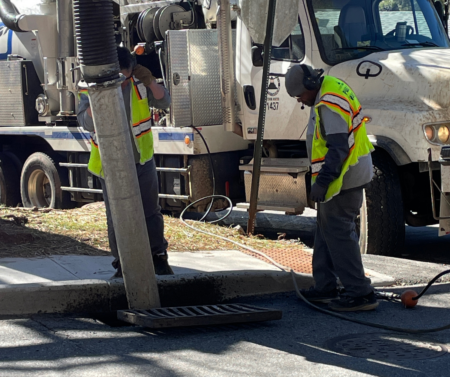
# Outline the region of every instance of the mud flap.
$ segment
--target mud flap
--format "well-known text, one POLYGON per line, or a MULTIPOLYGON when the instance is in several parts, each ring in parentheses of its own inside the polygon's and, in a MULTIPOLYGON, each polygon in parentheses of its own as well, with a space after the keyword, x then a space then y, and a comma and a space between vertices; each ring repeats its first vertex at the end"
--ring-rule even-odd
MULTIPOLYGON (((450 202, 450 193, 448 192, 443 192, 443 194, 441 194, 440 209, 440 216, 443 217, 450 217, 450 204, 447 202, 450 202)), ((450 219, 440 219, 439 222, 439 236, 443 236, 448 235, 450 234, 450 219)))
POLYGON ((441 161, 441 186, 440 209, 440 213, 439 217, 441 218, 439 221, 439 236, 444 236, 450 234, 450 176, 450 165, 441 161))

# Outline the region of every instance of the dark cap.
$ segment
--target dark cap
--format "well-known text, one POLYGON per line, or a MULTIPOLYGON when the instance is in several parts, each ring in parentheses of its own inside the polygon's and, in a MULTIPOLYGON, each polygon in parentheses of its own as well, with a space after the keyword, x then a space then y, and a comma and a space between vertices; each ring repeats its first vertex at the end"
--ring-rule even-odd
POLYGON ((291 67, 286 74, 285 79, 285 86, 288 93, 291 97, 295 97, 299 96, 304 93, 306 89, 303 84, 304 76, 304 71, 300 65, 296 65, 291 67))

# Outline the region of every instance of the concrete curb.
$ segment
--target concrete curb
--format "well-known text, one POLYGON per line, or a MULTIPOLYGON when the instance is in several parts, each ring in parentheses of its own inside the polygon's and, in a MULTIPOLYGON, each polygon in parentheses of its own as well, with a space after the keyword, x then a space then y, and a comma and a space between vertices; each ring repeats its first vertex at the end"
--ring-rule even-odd
MULTIPOLYGON (((28 284, 0 285, 0 316, 26 315, 41 313, 70 313, 93 312, 107 312, 127 308, 126 295, 122 279, 108 281, 102 280, 83 280, 28 284)), ((253 271, 251 272, 224 272, 178 275, 158 278, 158 285, 162 306, 174 306, 212 304, 235 298, 277 293, 290 292, 294 290, 292 279, 290 273, 273 271, 253 271)), ((314 283, 311 275, 301 274, 297 276, 297 283, 300 288, 307 288, 314 283)))

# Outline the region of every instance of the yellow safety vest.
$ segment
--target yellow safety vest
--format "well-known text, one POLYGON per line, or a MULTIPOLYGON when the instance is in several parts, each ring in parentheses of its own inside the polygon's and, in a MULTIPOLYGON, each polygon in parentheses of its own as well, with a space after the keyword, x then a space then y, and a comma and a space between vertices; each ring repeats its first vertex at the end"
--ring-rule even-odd
POLYGON ((350 166, 356 165, 361 157, 365 156, 371 153, 374 149, 367 136, 364 118, 361 106, 356 96, 349 86, 343 81, 331 76, 325 76, 320 91, 320 101, 314 108, 316 115, 316 122, 312 145, 311 160, 312 183, 314 183, 324 163, 328 150, 325 137, 321 133, 319 110, 320 106, 324 106, 341 116, 348 125, 348 136, 349 154, 342 167, 341 173, 339 177, 330 183, 326 194, 325 203, 340 193, 343 183, 343 179, 350 166))
MULTIPOLYGON (((151 131, 152 119, 152 114, 148 103, 147 90, 143 83, 136 83, 135 79, 131 78, 131 85, 130 106, 131 118, 130 125, 134 138, 135 145, 140 156, 140 164, 144 164, 148 161, 152 159, 154 153, 153 144, 153 136, 151 131)), ((104 177, 102 166, 101 159, 97 138, 95 132, 91 132, 91 152, 88 166, 88 170, 93 174, 100 177, 104 177)), ((88 95, 88 90, 81 90, 78 95, 83 94, 88 95)))

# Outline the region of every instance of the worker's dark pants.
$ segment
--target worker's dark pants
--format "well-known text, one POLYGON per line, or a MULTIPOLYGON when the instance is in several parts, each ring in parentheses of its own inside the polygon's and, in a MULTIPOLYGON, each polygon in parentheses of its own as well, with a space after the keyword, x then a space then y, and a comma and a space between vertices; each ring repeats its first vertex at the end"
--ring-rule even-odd
MULTIPOLYGON (((147 229, 150 241, 151 249, 153 255, 164 253, 169 245, 164 237, 164 221, 159 203, 159 189, 158 180, 154 158, 144 165, 138 164, 136 166, 142 200, 146 222, 147 229)), ((116 268, 119 257, 118 249, 109 204, 108 196, 104 179, 100 179, 106 208, 108 235, 111 252, 115 258, 113 264, 116 268)))
POLYGON ((319 291, 328 291, 336 288, 338 276, 348 296, 357 297, 364 296, 373 291, 370 280, 365 276, 359 246, 359 239, 355 229, 355 219, 359 214, 363 198, 363 188, 344 191, 327 202, 318 204, 317 221, 317 226, 314 245, 313 264, 313 276, 315 280, 315 288, 319 291))

